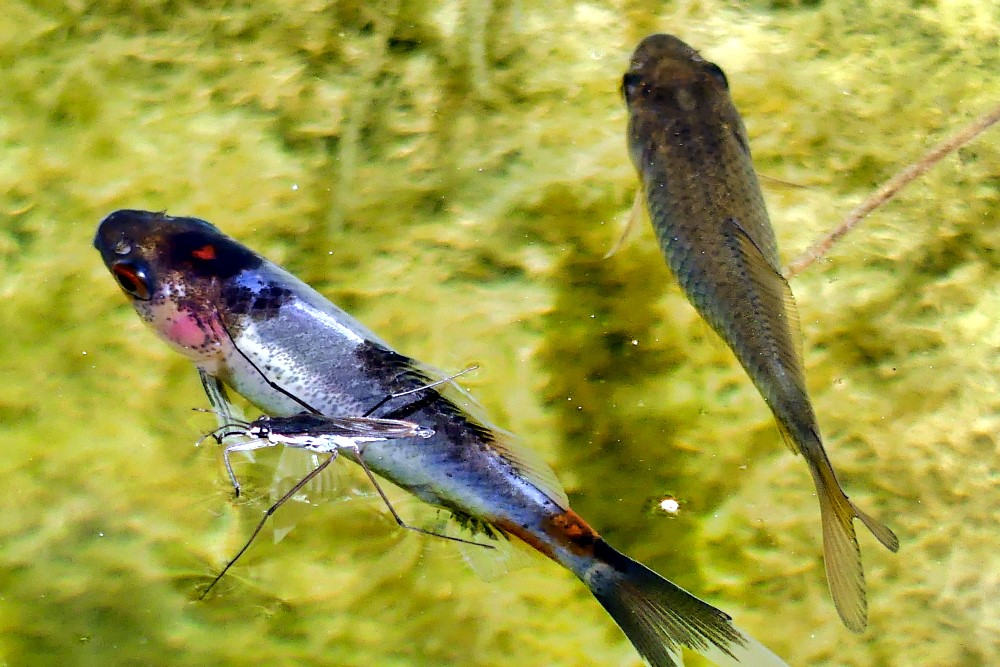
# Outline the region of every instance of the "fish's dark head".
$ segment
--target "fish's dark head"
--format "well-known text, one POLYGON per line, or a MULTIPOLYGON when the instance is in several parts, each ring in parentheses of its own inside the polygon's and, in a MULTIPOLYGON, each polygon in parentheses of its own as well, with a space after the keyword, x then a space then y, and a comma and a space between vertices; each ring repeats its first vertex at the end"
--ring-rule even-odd
POLYGON ((94 241, 95 248, 100 252, 105 264, 125 293, 132 299, 148 301, 160 293, 182 283, 185 290, 200 283, 209 283, 228 279, 240 272, 258 267, 263 260, 253 252, 223 234, 214 225, 196 218, 168 216, 164 213, 135 210, 118 210, 105 217, 99 225, 94 241))
POLYGON ((135 210, 119 210, 105 217, 99 225, 94 242, 106 266, 141 318, 167 341, 203 366, 220 356, 231 343, 220 317, 222 294, 239 274, 257 268, 263 261, 261 257, 222 233, 210 223, 196 218, 168 216, 164 213, 135 210))
POLYGON ((664 34, 655 34, 645 38, 635 49, 628 69, 623 78, 621 92, 630 110, 640 106, 658 107, 668 110, 675 108, 684 112, 710 112, 718 100, 728 101, 728 83, 725 75, 718 66, 702 58, 697 51, 676 37, 664 34))

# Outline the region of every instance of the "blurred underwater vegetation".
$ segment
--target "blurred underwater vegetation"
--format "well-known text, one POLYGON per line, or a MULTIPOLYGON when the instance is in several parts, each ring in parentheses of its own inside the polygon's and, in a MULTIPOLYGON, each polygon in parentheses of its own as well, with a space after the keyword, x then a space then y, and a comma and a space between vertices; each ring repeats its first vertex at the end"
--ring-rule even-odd
MULTIPOLYGON (((241 543, 266 507, 277 451, 238 464, 248 494, 234 502, 217 447, 192 445, 214 422, 190 409, 206 403, 191 366, 142 327, 89 246, 98 220, 116 207, 145 208, 201 217, 305 279, 403 352, 450 371, 481 363, 467 385, 500 425, 520 434, 556 468, 576 510, 619 548, 721 608, 792 665, 991 665, 1000 663, 1000 551, 996 547, 1000 444, 1000 145, 996 129, 944 161, 792 283, 802 322, 807 380, 831 456, 850 495, 897 531, 904 546, 893 556, 862 536, 871 611, 869 631, 854 637, 838 622, 823 577, 818 515, 806 466, 783 446, 764 403, 726 348, 699 319, 672 281, 649 229, 607 261, 637 184, 624 143, 625 112, 617 88, 633 47, 649 32, 676 33, 726 70, 760 173, 806 187, 764 186, 783 256, 788 262, 884 179, 1000 100, 1000 8, 987 0, 752 2, 446 2, 8 2, 0 30, 0 313, 0 432, 3 436, 0 554, 0 660, 5 664, 77 664, 523 665, 640 664, 631 646, 572 576, 543 561, 485 582, 464 566, 456 548, 399 532, 375 501, 322 498, 282 510, 296 527, 277 545, 262 539, 205 603, 196 594, 241 543), (648 512, 651 501, 670 494, 682 502, 675 518, 648 512)), ((403 512, 425 512, 401 499, 403 512)))

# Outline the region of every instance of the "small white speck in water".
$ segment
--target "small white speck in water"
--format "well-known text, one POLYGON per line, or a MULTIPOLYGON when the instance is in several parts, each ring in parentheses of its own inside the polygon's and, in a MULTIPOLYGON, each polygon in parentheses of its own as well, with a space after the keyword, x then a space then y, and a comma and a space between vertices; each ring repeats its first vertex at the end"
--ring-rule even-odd
POLYGON ((662 511, 675 516, 680 510, 680 505, 679 501, 672 497, 667 496, 659 501, 658 506, 662 511))

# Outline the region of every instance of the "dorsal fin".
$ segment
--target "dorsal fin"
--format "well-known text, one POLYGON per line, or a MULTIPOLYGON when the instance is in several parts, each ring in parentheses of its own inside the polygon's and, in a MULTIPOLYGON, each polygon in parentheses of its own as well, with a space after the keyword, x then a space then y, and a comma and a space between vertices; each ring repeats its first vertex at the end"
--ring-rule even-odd
MULTIPOLYGON (((493 441, 487 443, 492 450, 507 462, 523 477, 563 509, 567 509, 569 505, 567 496, 553 471, 538 453, 523 445, 518 437, 512 433, 494 425, 486 417, 486 411, 478 401, 455 381, 451 380, 436 388, 442 396, 461 408, 467 416, 489 431, 493 441)), ((449 376, 439 370, 424 364, 414 362, 414 369, 434 381, 449 376)))
POLYGON ((514 434, 492 426, 498 438, 490 445, 499 455, 507 461, 528 481, 542 492, 564 510, 569 508, 569 502, 566 493, 551 467, 544 461, 538 453, 522 445, 514 434))
POLYGON ((790 334, 790 348, 786 349, 783 345, 783 336, 774 336, 774 342, 779 345, 778 353, 787 368, 796 370, 801 380, 802 338, 796 304, 788 282, 781 273, 780 267, 771 263, 753 238, 736 218, 729 218, 732 239, 736 241, 735 247, 744 259, 743 263, 755 295, 764 302, 759 316, 771 314, 784 320, 790 334))

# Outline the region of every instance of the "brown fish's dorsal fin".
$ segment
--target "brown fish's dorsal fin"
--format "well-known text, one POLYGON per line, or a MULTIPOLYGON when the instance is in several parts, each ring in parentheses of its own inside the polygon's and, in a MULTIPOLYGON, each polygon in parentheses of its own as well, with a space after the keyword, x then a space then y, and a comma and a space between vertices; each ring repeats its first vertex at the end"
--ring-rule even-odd
MULTIPOLYGON (((771 338, 778 347, 777 352, 785 367, 796 373, 798 383, 803 381, 801 366, 803 355, 801 329, 796 304, 788 282, 781 273, 780 267, 771 263, 753 238, 736 218, 730 216, 728 220, 736 248, 744 260, 743 264, 757 297, 771 301, 771 303, 763 304, 762 313, 771 313, 785 321, 790 336, 775 335, 771 338)), ((798 447, 792 447, 793 451, 798 451, 798 447)), ((783 431, 782 436, 787 437, 783 431)))
POLYGON ((649 215, 645 205, 644 189, 640 186, 637 190, 634 198, 633 203, 620 236, 612 247, 602 258, 607 259, 611 257, 633 240, 638 234, 643 227, 643 219, 649 215))

